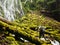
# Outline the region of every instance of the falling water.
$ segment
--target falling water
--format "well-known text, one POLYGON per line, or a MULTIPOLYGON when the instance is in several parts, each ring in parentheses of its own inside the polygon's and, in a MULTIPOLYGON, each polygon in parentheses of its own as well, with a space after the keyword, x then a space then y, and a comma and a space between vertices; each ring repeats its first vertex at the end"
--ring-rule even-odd
POLYGON ((16 13, 17 11, 20 15, 24 15, 24 12, 23 12, 21 0, 0 0, 0 16, 4 16, 4 18, 5 18, 10 21, 16 20, 15 19, 16 13))

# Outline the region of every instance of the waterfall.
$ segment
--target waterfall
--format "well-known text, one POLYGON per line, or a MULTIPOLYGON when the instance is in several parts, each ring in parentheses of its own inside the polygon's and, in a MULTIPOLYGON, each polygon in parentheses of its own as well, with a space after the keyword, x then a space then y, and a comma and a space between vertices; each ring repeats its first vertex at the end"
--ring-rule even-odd
POLYGON ((0 0, 0 16, 2 16, 8 20, 11 21, 15 20, 16 12, 20 14, 20 15, 24 15, 24 12, 23 12, 21 0, 0 0))

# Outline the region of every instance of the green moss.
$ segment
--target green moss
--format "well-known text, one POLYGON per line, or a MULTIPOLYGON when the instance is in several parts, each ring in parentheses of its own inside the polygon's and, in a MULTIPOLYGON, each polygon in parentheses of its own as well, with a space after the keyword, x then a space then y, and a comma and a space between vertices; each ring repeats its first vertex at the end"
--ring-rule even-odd
MULTIPOLYGON (((1 29, 2 29, 9 32, 10 33, 14 33, 15 35, 15 33, 20 36, 20 35, 24 38, 26 39, 27 38, 25 37, 29 37, 27 39, 29 40, 32 42, 37 43, 35 42, 42 43, 44 45, 48 44, 45 42, 40 41, 40 39, 35 37, 39 36, 39 32, 35 31, 32 30, 38 30, 36 28, 41 25, 45 26, 46 27, 46 31, 49 33, 52 33, 50 34, 54 36, 56 40, 60 41, 60 36, 59 38, 60 34, 59 32, 60 32, 59 28, 60 30, 59 26, 60 28, 60 23, 56 21, 52 20, 49 20, 47 19, 43 16, 41 16, 33 14, 28 14, 24 16, 19 20, 16 20, 16 22, 11 23, 11 25, 5 23, 1 21, 0 20, 0 25, 1 29), (36 29, 31 29, 31 27, 34 28, 36 29), (14 24, 13 25, 13 23, 14 23, 14 24)), ((15 39, 15 37, 14 39, 11 35, 11 37, 7 37, 7 39, 11 41, 13 43, 10 45, 14 45, 15 41, 17 45, 19 45, 15 39), (14 41, 13 42, 13 40, 14 40, 14 41)), ((50 43, 49 45, 51 45, 50 43)), ((7 32, 7 34, 8 34, 8 33, 7 32)), ((21 43, 20 42, 20 44, 21 44, 21 43)), ((22 45, 23 45, 23 44, 22 43, 22 45)))
MULTIPOLYGON (((60 33, 59 29, 60 31, 60 23, 56 21, 51 19, 52 20, 45 18, 45 17, 41 15, 41 16, 33 14, 28 14, 24 16, 23 16, 21 20, 19 20, 21 21, 17 23, 22 24, 21 27, 24 27, 22 28, 26 27, 26 29, 24 29, 28 34, 27 30, 30 29, 31 27, 34 28, 35 27, 36 28, 41 25, 45 26, 47 30, 46 30, 49 34, 50 32, 52 36, 53 34, 53 36, 58 38, 58 42, 60 39, 58 34, 60 34, 59 31, 60 33), (23 26, 23 24, 24 24, 24 25, 23 26), (28 28, 29 29, 27 29, 27 28, 28 28), (56 35, 58 36, 55 36, 56 35)), ((30 34, 35 35, 37 36, 38 34, 36 33, 31 32, 31 34, 29 30, 29 32, 30 34), (36 35, 36 34, 37 34, 37 35, 36 35)), ((37 29, 33 29, 31 30, 35 30, 37 29)), ((55 39, 56 39, 56 38, 55 37, 55 39)))

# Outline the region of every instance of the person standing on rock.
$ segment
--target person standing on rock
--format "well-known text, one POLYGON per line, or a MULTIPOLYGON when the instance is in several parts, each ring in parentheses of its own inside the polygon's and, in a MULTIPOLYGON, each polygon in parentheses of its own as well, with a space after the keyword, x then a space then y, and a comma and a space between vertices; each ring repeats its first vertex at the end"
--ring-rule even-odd
POLYGON ((39 32, 39 38, 44 37, 45 31, 45 27, 43 26, 39 26, 39 30, 38 28, 39 32))

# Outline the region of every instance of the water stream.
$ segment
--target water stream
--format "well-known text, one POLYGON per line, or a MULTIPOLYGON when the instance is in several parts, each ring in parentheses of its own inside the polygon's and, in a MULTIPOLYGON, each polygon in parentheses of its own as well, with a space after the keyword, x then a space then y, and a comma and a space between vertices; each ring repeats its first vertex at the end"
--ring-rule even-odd
POLYGON ((15 20, 16 12, 20 14, 20 15, 24 15, 24 12, 23 12, 21 0, 0 0, 0 16, 2 16, 8 20, 11 21, 15 20))

